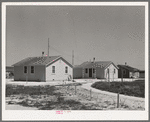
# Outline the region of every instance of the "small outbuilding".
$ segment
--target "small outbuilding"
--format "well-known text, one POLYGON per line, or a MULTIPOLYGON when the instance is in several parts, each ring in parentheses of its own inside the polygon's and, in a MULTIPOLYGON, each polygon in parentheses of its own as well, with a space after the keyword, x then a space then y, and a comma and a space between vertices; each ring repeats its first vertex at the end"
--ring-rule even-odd
POLYGON ((118 78, 123 78, 121 77, 126 78, 139 78, 139 70, 136 68, 132 68, 134 67, 129 66, 126 64, 124 65, 116 65, 119 67, 118 74, 118 78))
POLYGON ((139 78, 145 78, 145 71, 144 70, 140 70, 139 73, 139 78))
POLYGON ((70 80, 72 79, 73 67, 69 62, 62 57, 60 56, 44 56, 40 57, 29 57, 20 61, 12 66, 14 66, 14 80, 17 81, 43 81, 66 80, 70 80))
POLYGON ((118 68, 113 62, 109 61, 95 61, 95 60, 94 58, 93 62, 85 62, 80 65, 74 67, 73 70, 73 74, 74 78, 91 78, 106 79, 113 79, 111 80, 118 78, 118 68))

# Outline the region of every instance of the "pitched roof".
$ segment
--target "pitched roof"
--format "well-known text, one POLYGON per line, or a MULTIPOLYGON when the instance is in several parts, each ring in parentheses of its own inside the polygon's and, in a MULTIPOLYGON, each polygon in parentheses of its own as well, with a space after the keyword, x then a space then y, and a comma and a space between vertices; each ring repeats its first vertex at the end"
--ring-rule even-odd
POLYGON ((118 68, 113 62, 109 61, 102 61, 88 62, 89 61, 85 62, 80 65, 79 65, 76 67, 74 68, 77 68, 82 67, 80 68, 89 67, 89 68, 92 67, 97 67, 106 68, 111 64, 113 64, 118 70, 118 68))
POLYGON ((145 71, 143 70, 138 71, 141 73, 145 73, 145 71))
POLYGON ((40 57, 29 57, 22 60, 14 64, 13 66, 29 65, 47 65, 52 62, 53 62, 59 58, 61 57, 59 56, 44 56, 40 57))
POLYGON ((120 68, 123 68, 128 70, 131 71, 135 72, 139 71, 139 69, 131 67, 132 66, 124 65, 116 65, 120 68))

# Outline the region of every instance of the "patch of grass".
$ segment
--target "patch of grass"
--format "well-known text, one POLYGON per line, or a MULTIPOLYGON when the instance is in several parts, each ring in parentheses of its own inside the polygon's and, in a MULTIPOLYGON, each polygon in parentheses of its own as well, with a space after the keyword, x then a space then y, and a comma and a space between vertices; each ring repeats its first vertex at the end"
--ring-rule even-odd
MULTIPOLYGON (((19 97, 17 98, 23 100, 15 104, 19 104, 26 107, 36 107, 41 110, 81 110, 83 108, 88 109, 88 108, 78 101, 70 99, 71 100, 66 100, 64 96, 63 96, 64 94, 60 92, 61 88, 47 85, 48 86, 26 86, 16 85, 18 86, 7 84, 6 87, 6 97, 10 97, 20 95, 22 95, 22 97, 19 97), (49 100, 45 100, 45 98, 47 99, 49 100)), ((71 86, 71 84, 70 84, 67 86, 71 86)), ((75 85, 79 85, 81 84, 77 84, 75 85)))
POLYGON ((142 97, 144 98, 145 96, 145 81, 141 80, 136 80, 138 81, 128 82, 109 82, 111 83, 107 82, 95 82, 94 84, 90 85, 94 88, 106 91, 110 91, 111 92, 123 94, 131 96, 142 97))
POLYGON ((30 95, 47 95, 45 94, 50 95, 51 95, 55 94, 54 90, 55 92, 55 87, 53 86, 24 86, 18 85, 16 86, 8 84, 6 86, 6 97, 13 95, 25 94, 30 95))

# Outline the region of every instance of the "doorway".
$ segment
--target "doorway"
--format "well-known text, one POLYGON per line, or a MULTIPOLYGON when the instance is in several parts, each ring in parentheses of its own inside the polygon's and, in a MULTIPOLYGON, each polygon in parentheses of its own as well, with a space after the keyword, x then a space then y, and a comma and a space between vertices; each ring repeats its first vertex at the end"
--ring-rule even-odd
POLYGON ((89 77, 92 77, 92 68, 90 68, 89 71, 89 77))

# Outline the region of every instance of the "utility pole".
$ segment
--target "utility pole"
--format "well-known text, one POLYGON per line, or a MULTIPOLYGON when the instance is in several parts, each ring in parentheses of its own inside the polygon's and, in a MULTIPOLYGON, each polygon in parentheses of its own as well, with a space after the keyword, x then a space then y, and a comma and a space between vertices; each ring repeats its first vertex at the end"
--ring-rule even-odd
POLYGON ((74 50, 72 50, 72 67, 74 64, 74 50))
POLYGON ((49 37, 48 39, 48 57, 49 55, 49 37))
POLYGON ((123 69, 121 67, 121 82, 123 82, 123 69))

